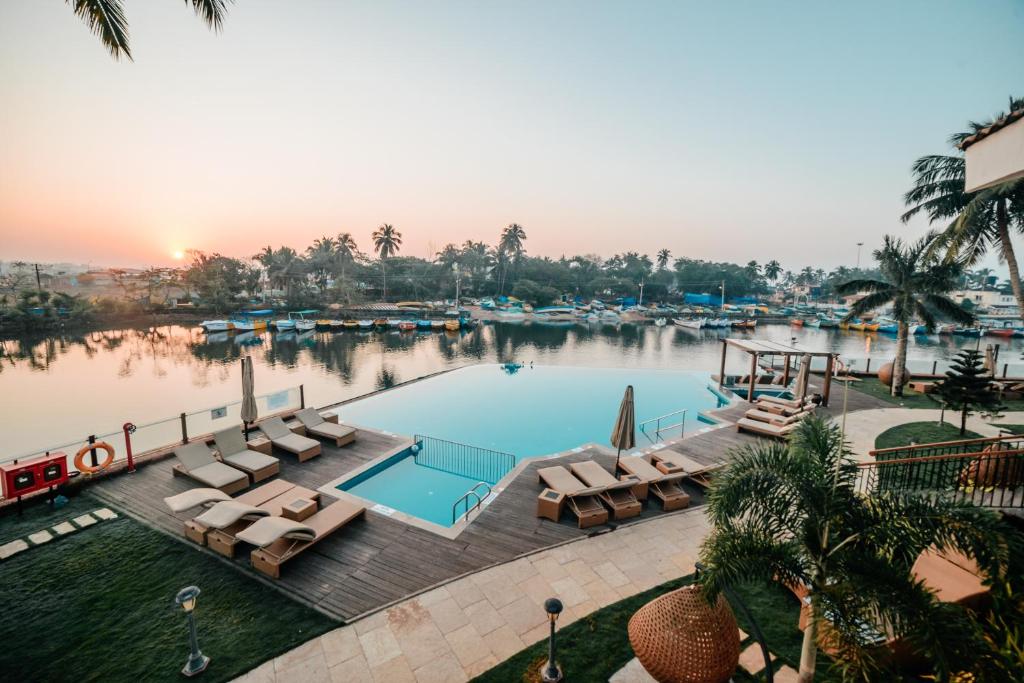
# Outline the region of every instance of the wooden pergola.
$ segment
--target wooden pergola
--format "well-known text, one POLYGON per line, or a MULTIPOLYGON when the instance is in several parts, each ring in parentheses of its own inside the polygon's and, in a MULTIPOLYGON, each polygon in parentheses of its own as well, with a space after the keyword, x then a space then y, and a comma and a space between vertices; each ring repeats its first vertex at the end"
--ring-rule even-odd
POLYGON ((722 342, 722 352, 718 386, 722 387, 724 383, 727 352, 730 345, 751 355, 751 363, 747 400, 753 402, 757 378, 758 360, 763 356, 784 356, 782 385, 788 386, 793 357, 825 357, 826 363, 822 393, 822 404, 828 406, 834 366, 838 354, 833 352, 811 351, 771 341, 734 338, 724 338, 722 342))

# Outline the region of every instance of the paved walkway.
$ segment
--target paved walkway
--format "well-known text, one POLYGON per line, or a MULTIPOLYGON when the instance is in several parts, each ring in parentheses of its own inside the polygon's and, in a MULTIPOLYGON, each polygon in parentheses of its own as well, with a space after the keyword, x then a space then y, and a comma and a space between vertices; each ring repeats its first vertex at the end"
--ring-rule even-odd
POLYGON ((547 636, 548 626, 542 602, 556 596, 566 605, 558 624, 561 628, 600 608, 663 583, 693 573, 699 545, 709 529, 703 510, 698 508, 619 528, 615 531, 561 545, 456 580, 330 632, 264 664, 237 680, 251 683, 335 681, 389 683, 466 681, 547 636))
MULTIPOLYGON (((866 461, 878 435, 891 428, 905 423, 931 421, 937 423, 943 413, 939 410, 933 410, 898 408, 883 408, 885 409, 862 410, 850 413, 846 416, 846 438, 850 442, 855 457, 860 461, 866 461)), ((999 435, 999 427, 992 424, 993 420, 988 420, 976 414, 968 418, 967 429, 987 437, 999 435)), ((1024 424, 1024 412, 1007 412, 996 418, 994 422, 1008 424, 1024 424)), ((959 425, 959 416, 946 410, 945 421, 955 425, 959 425)), ((841 423, 842 417, 837 415, 836 422, 841 423)))

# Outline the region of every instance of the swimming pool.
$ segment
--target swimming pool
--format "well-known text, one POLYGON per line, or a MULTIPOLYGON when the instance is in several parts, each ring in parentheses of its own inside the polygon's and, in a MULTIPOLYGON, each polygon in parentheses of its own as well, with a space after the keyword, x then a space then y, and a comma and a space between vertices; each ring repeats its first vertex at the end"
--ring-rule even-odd
MULTIPOLYGON (((656 370, 484 364, 458 369, 348 403, 337 410, 342 421, 404 435, 423 437, 415 448, 400 452, 337 484, 335 488, 378 504, 378 512, 398 511, 443 527, 453 526, 452 505, 481 481, 493 485, 521 459, 553 454, 593 442, 607 445, 626 385, 633 385, 638 447, 651 442, 639 428, 643 421, 686 409, 685 432, 689 434, 714 422, 699 413, 723 405, 727 400, 713 390, 709 373, 656 370)), ((678 426, 662 437, 677 438, 683 431, 678 426)), ((682 419, 678 414, 664 421, 666 425, 677 425, 682 419)))

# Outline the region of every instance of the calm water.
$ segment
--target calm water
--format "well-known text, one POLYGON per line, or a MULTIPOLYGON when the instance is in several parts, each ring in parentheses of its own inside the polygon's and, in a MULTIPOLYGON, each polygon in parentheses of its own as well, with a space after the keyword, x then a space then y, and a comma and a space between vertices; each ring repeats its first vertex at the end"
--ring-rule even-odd
MULTIPOLYGON (((304 384, 308 404, 322 405, 361 395, 443 369, 477 363, 534 362, 542 365, 717 371, 722 332, 631 325, 601 326, 495 323, 464 333, 339 332, 314 334, 304 339, 263 334, 263 344, 247 346, 226 335, 206 337, 198 328, 168 326, 139 330, 114 330, 30 340, 0 342, 0 416, 5 441, 0 460, 31 450, 80 439, 89 434, 116 431, 126 420, 140 424, 237 400, 240 392, 239 358, 249 353, 255 361, 256 393, 264 394, 304 384)), ((835 350, 854 357, 891 355, 895 340, 881 335, 829 330, 801 330, 778 324, 739 334, 801 345, 812 350, 835 350)), ((978 340, 944 337, 914 339, 910 346, 910 358, 949 358, 961 345, 974 347, 978 340)), ((1009 340, 1000 360, 1019 361, 1022 349, 1021 340, 1009 340)), ((731 371, 745 372, 745 364, 738 353, 730 353, 731 371)))

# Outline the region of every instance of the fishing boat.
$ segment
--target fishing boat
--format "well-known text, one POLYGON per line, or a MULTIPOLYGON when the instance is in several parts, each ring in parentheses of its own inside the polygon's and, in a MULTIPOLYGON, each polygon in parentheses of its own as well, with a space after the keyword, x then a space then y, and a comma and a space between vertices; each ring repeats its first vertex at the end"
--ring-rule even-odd
POLYGON ((233 326, 230 320, 205 320, 200 323, 200 325, 207 334, 211 333, 224 332, 231 330, 233 326))
POLYGON ((510 307, 503 308, 496 311, 496 315, 501 319, 514 320, 520 320, 526 318, 526 313, 524 308, 516 306, 508 306, 510 307))
POLYGON ((1012 328, 1005 327, 1007 328, 990 328, 986 330, 986 334, 992 336, 1004 338, 1010 338, 1014 336, 1016 331, 1012 328))
POLYGON ((953 332, 954 335, 972 338, 979 338, 983 335, 983 331, 981 328, 973 327, 956 327, 953 332))
POLYGON ((431 320, 416 320, 416 328, 422 330, 427 330, 431 329, 431 320))
POLYGON ((298 332, 306 332, 315 330, 317 323, 315 319, 308 319, 304 316, 317 314, 315 310, 305 310, 289 313, 289 317, 294 323, 294 329, 298 332))
POLYGON ((241 311, 233 315, 230 321, 233 330, 244 332, 266 330, 269 316, 273 314, 273 310, 269 309, 260 309, 262 310, 245 311, 241 311))
POLYGON ((810 320, 805 321, 803 325, 805 327, 814 328, 818 328, 822 327, 822 320, 819 318, 815 318, 810 320))
POLYGON ((847 323, 847 328, 850 329, 860 331, 864 331, 865 327, 865 322, 858 320, 854 320, 847 323))
POLYGON ((533 312, 535 319, 545 321, 573 321, 575 318, 575 311, 574 307, 568 306, 548 306, 536 308, 533 312))
POLYGON ((431 330, 439 330, 444 329, 445 325, 445 320, 429 320, 431 330))
POLYGON ((358 329, 359 325, 358 321, 353 319, 345 319, 343 322, 343 328, 351 330, 352 329, 358 329))
POLYGON ((379 328, 383 328, 388 326, 388 320, 385 318, 377 318, 372 321, 374 326, 379 328))
POLYGON ((401 323, 405 321, 395 318, 388 318, 386 321, 388 328, 394 328, 401 329, 401 323))
POLYGON ((730 326, 735 329, 752 329, 756 328, 757 323, 756 319, 747 319, 743 320, 733 321, 730 326))
POLYGON ((899 328, 898 324, 895 322, 885 322, 883 323, 879 323, 877 329, 878 332, 888 334, 898 334, 899 328))
POLYGON ((496 305, 493 298, 487 297, 480 300, 480 306, 482 310, 492 311, 496 309, 496 305))
POLYGON ((341 331, 344 327, 344 321, 340 319, 332 319, 330 322, 330 329, 333 331, 341 331))
POLYGON ((331 330, 331 319, 318 319, 315 321, 316 329, 321 330, 331 330))
POLYGON ((654 325, 657 327, 665 327, 667 324, 667 318, 663 317, 659 317, 654 320, 654 325))
POLYGON ((370 330, 374 328, 374 321, 365 319, 358 321, 358 325, 359 329, 366 330, 370 330))
POLYGON ((276 330, 280 332, 289 331, 295 331, 295 321, 290 317, 283 319, 278 319, 273 322, 273 325, 276 330))
POLYGON ((878 332, 881 323, 869 323, 865 322, 863 325, 863 330, 870 332, 878 332))
POLYGON ((707 321, 703 318, 699 318, 695 319, 674 319, 673 321, 676 326, 682 327, 688 329, 698 330, 702 329, 707 321))
POLYGON ((707 328, 726 329, 731 327, 732 323, 728 318, 719 318, 715 319, 708 319, 705 324, 706 329, 707 328))
POLYGON ((615 310, 605 309, 599 312, 600 321, 608 323, 617 323, 621 321, 621 317, 615 310))
POLYGON ((443 321, 444 330, 452 332, 457 332, 461 328, 461 324, 459 320, 449 320, 451 319, 443 321))
POLYGON ((805 321, 800 318, 794 318, 790 320, 791 326, 799 327, 803 327, 805 325, 805 321))
POLYGON ((936 333, 940 335, 944 335, 953 334, 958 327, 954 324, 944 324, 936 327, 936 333))
POLYGON ((639 323, 645 321, 645 314, 644 309, 637 306, 632 306, 630 307, 625 307, 619 312, 620 318, 623 322, 634 323, 639 323))
POLYGON ((405 320, 400 320, 397 325, 398 329, 402 331, 412 331, 417 328, 417 324, 415 321, 405 320))

